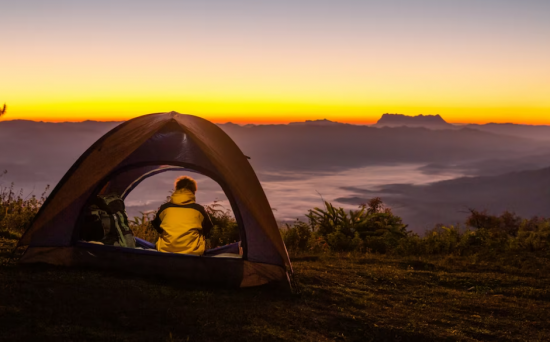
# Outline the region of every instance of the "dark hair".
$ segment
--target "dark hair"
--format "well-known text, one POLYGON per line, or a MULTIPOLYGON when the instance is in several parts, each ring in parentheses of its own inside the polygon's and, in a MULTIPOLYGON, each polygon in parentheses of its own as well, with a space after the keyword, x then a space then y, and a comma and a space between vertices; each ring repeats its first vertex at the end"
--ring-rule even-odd
POLYGON ((174 185, 176 192, 177 190, 186 189, 192 191, 194 194, 197 190, 197 185, 196 181, 192 178, 187 176, 183 176, 179 177, 175 180, 174 185))

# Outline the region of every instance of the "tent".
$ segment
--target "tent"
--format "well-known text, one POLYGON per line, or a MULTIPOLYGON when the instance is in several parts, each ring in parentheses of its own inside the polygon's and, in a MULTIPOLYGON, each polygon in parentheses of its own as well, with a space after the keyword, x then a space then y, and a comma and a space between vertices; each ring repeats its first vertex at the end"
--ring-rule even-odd
POLYGON ((120 124, 97 141, 77 160, 52 192, 30 226, 21 239, 18 246, 28 246, 19 263, 33 263, 40 262, 58 265, 99 267, 109 269, 129 271, 147 275, 179 278, 197 283, 213 283, 241 287, 255 286, 275 282, 288 285, 292 267, 271 208, 259 181, 247 158, 231 138, 216 125, 200 117, 170 112, 145 115, 120 124), (176 254, 93 244, 79 240, 79 227, 84 211, 95 196, 115 192, 124 197, 143 180, 153 175, 178 168, 203 174, 217 182, 227 195, 239 226, 243 253, 242 258, 222 258, 176 254))

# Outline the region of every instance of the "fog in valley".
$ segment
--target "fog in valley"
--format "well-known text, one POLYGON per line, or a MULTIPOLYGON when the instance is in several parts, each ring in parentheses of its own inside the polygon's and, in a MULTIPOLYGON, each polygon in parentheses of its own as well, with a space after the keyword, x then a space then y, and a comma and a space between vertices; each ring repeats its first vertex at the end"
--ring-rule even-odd
MULTIPOLYGON (((497 214, 507 209, 526 217, 547 216, 550 205, 550 141, 544 138, 547 126, 480 126, 454 127, 447 129, 430 129, 423 127, 372 127, 330 123, 321 125, 313 123, 306 124, 246 126, 230 124, 220 125, 235 141, 250 160, 262 184, 277 219, 282 223, 302 218, 309 208, 322 205, 324 200, 345 208, 354 209, 372 197, 379 197, 415 231, 420 233, 438 223, 451 224, 465 221, 469 207, 497 214), (533 139, 529 139, 529 129, 533 130, 533 139)), ((9 171, 0 178, 1 187, 9 187, 13 181, 17 190, 22 188, 25 196, 32 194, 40 195, 48 184, 54 187, 68 169, 89 146, 119 123, 84 122, 80 123, 43 123, 24 121, 0 121, 0 169, 9 171)), ((171 171, 153 177, 140 184, 126 199, 129 216, 138 216, 140 212, 154 210, 165 201, 179 173, 171 171)), ((218 184, 204 176, 192 174, 199 181, 198 202, 206 205, 215 201, 229 208, 228 201, 218 184)))

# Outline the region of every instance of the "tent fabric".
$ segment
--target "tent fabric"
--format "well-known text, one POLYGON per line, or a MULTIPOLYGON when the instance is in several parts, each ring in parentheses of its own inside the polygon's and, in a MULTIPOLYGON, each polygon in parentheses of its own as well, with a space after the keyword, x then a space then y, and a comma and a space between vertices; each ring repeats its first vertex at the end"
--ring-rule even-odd
POLYGON ((133 168, 125 172, 120 173, 113 177, 101 190, 99 194, 102 195, 112 193, 114 192, 120 194, 121 198, 125 199, 131 191, 135 189, 141 182, 148 178, 167 171, 178 171, 187 173, 196 171, 177 166, 165 165, 160 166, 152 165, 147 165, 141 167, 133 168))
POLYGON ((159 129, 166 124, 166 114, 156 114, 158 115, 143 116, 126 122, 118 126, 105 135, 87 150, 71 168, 52 192, 29 228, 21 238, 19 245, 23 246, 28 245, 63 246, 71 246, 72 232, 79 214, 78 209, 82 207, 90 196, 95 186, 109 174, 116 167, 136 149, 143 144, 159 129), (42 234, 35 234, 41 230, 47 232, 42 234))
MULTIPOLYGON (((272 265, 284 270, 287 266, 291 272, 291 264, 272 211, 261 185, 247 158, 227 134, 213 123, 195 116, 171 112, 145 115, 125 122, 106 134, 86 151, 66 174, 48 198, 33 222, 18 244, 29 247, 21 262, 29 262, 36 259, 36 252, 45 248, 49 251, 46 255, 56 255, 61 252, 52 252, 48 248, 74 247, 78 240, 78 224, 83 210, 96 194, 114 192, 124 197, 143 180, 158 173, 175 170, 195 171, 208 176, 220 184, 230 201, 240 228, 245 262, 253 264, 272 265)), ((262 270, 268 266, 247 266, 247 270, 262 270)), ((71 264, 67 255, 65 264, 71 264)), ((268 278, 255 274, 264 280, 268 278)), ((115 255, 124 255, 124 251, 115 255)))
POLYGON ((30 247, 25 254, 26 263, 47 263, 62 266, 73 266, 97 268, 122 272, 128 272, 138 275, 179 279, 185 284, 191 282, 195 284, 216 285, 231 287, 249 287, 258 286, 270 283, 277 283, 285 287, 289 287, 288 276, 284 269, 274 265, 254 263, 238 258, 224 258, 192 256, 133 249, 125 250, 111 246, 96 245, 84 243, 78 243, 74 246, 68 247, 30 247))
MULTIPOLYGON (((163 166, 153 170, 142 175, 126 186, 123 180, 115 182, 124 189, 121 194, 121 199, 126 199, 129 193, 135 189, 141 182, 148 178, 161 173, 169 171, 190 172, 196 172, 194 171, 183 167, 167 166, 163 166)), ((128 176, 127 181, 133 179, 128 176)), ((120 193, 122 189, 115 192, 120 193)))

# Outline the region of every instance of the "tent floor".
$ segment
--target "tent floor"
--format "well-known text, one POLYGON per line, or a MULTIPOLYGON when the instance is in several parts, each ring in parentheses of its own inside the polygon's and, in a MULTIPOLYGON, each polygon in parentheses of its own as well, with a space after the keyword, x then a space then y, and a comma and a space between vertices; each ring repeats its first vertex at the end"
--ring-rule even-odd
POLYGON ((256 286, 274 282, 288 283, 289 279, 285 268, 281 266, 254 262, 245 260, 239 255, 199 256, 159 252, 154 250, 135 249, 101 245, 83 242, 78 242, 75 246, 63 247, 29 247, 21 259, 19 263, 44 263, 67 266, 100 268, 117 272, 131 273, 148 276, 181 279, 182 281, 208 285, 218 285, 232 287, 245 287, 256 286))

